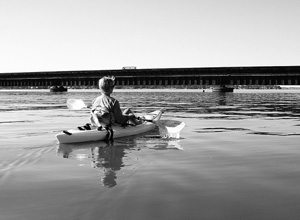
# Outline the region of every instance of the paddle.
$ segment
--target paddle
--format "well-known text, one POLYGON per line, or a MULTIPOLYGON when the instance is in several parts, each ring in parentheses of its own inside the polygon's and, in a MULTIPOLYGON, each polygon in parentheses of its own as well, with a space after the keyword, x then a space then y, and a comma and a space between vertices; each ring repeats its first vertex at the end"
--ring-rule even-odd
POLYGON ((79 110, 84 108, 88 108, 88 106, 82 101, 84 100, 78 99, 68 99, 67 102, 67 107, 71 110, 79 110))
MULTIPOLYGON (((86 105, 83 101, 84 100, 78 99, 68 99, 67 102, 67 107, 71 110, 80 110, 84 108, 90 108, 90 107, 86 105)), ((139 120, 150 122, 156 122, 153 120, 151 120, 140 117, 135 117, 139 120)))
MULTIPOLYGON (((84 100, 78 99, 68 99, 67 102, 67 107, 71 110, 80 110, 84 108, 90 108, 90 107, 86 105, 83 101, 84 100)), ((137 119, 142 120, 153 122, 152 120, 148 120, 143 118, 136 117, 137 119)))
MULTIPOLYGON (((185 127, 185 123, 183 122, 180 124, 174 127, 168 127, 159 122, 157 122, 154 120, 149 120, 142 117, 136 117, 140 120, 146 121, 148 122, 152 122, 157 124, 160 130, 162 137, 169 138, 180 138, 180 134, 181 130, 185 127)), ((85 108, 91 108, 85 104, 82 99, 68 99, 67 102, 67 107, 71 110, 79 110, 85 108)))
POLYGON ((180 135, 181 129, 182 131, 185 126, 185 124, 186 123, 182 122, 178 125, 174 127, 169 127, 165 125, 161 122, 159 121, 157 124, 159 128, 160 134, 163 138, 174 138, 179 139, 180 137, 180 135))

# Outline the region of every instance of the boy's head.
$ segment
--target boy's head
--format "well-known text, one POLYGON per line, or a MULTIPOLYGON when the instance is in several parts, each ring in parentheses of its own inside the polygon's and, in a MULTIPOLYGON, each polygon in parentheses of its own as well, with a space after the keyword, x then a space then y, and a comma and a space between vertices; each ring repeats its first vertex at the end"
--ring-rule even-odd
POLYGON ((106 76, 102 78, 99 81, 99 89, 100 89, 102 93, 108 94, 112 92, 113 88, 114 88, 115 80, 114 76, 110 77, 108 76, 106 76))

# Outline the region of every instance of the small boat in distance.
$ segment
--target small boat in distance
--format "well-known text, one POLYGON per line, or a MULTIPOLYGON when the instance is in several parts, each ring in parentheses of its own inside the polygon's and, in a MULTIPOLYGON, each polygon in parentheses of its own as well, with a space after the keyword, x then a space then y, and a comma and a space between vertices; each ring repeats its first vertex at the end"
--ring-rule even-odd
POLYGON ((219 86, 212 88, 212 91, 215 92, 233 92, 234 88, 228 87, 224 86, 226 85, 223 85, 219 86))
POLYGON ((50 92, 67 92, 68 90, 66 87, 62 86, 53 86, 50 88, 50 92))

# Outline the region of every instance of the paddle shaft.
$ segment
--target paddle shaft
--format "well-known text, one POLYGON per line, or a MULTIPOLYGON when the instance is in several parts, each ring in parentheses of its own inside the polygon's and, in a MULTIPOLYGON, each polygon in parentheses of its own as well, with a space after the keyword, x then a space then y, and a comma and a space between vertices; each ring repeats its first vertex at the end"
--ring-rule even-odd
MULTIPOLYGON (((91 109, 91 105, 89 106, 84 103, 83 100, 79 99, 75 100, 76 99, 71 99, 67 100, 68 101, 66 102, 70 104, 69 105, 67 104, 67 106, 69 109, 74 110, 80 110, 84 108, 91 109), (83 105, 76 106, 76 101, 79 101, 77 102, 83 105), (70 101, 73 101, 73 103, 72 105, 70 101)), ((154 121, 153 120, 149 120, 142 117, 138 117, 134 115, 134 117, 135 119, 144 121, 149 122, 153 122, 154 124, 154 121)))

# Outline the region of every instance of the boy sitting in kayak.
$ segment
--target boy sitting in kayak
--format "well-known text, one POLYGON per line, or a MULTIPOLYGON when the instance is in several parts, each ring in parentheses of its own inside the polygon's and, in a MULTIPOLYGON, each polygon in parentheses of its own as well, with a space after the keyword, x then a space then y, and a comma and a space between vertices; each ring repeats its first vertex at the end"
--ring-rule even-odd
POLYGON ((112 125, 117 124, 124 125, 131 124, 135 125, 143 122, 136 120, 135 116, 130 109, 126 109, 123 113, 120 107, 119 101, 111 96, 114 88, 114 83, 115 77, 104 77, 99 80, 99 88, 102 94, 100 96, 93 100, 92 104, 91 117, 91 123, 96 126, 101 127, 101 126, 105 128, 112 125))

